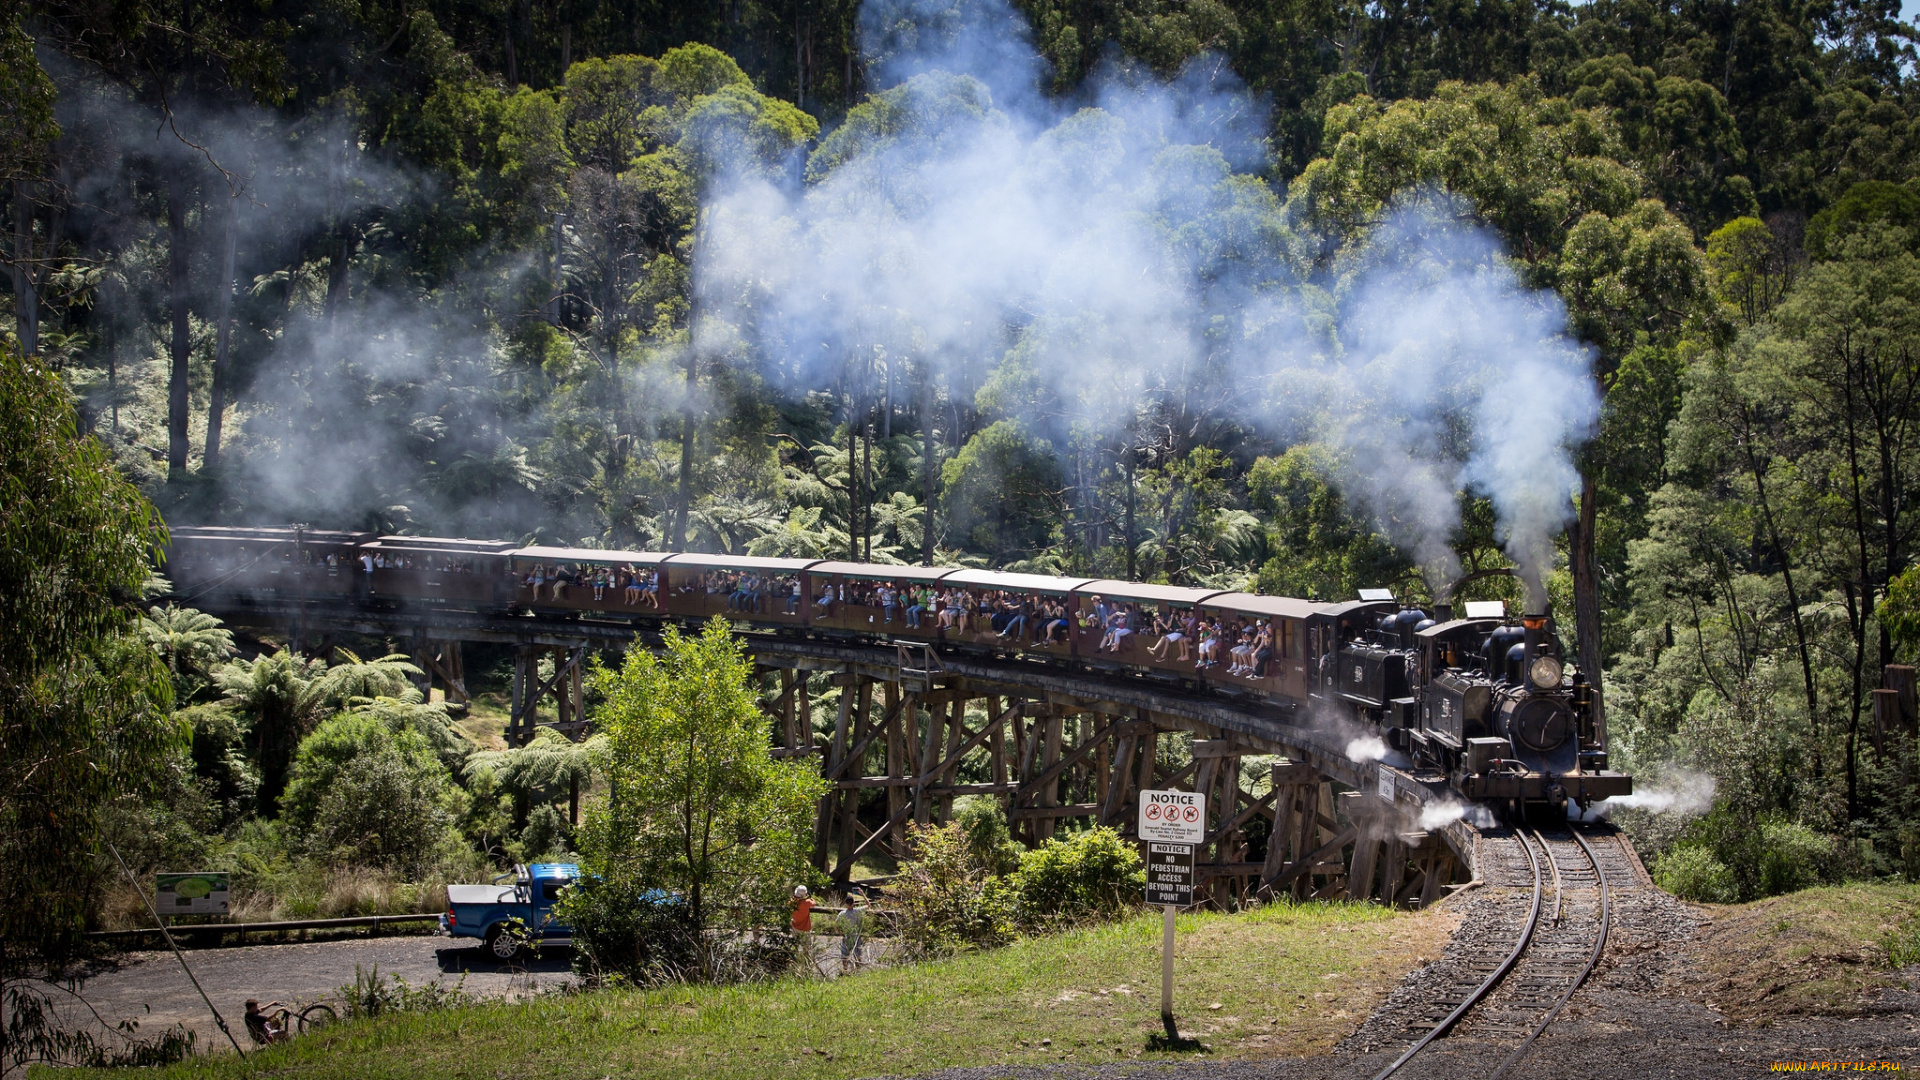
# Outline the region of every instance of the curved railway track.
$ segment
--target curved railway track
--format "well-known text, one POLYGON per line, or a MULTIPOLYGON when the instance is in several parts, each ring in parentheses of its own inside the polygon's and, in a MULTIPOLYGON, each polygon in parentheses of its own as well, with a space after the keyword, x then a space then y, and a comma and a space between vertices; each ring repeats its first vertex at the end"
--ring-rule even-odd
POLYGON ((1413 999, 1383 1010, 1413 1041, 1394 1061, 1375 1075, 1374 1080, 1393 1078, 1433 1044, 1459 1029, 1487 1046, 1490 1061, 1502 1045, 1511 1046, 1487 1075, 1489 1080, 1501 1080, 1522 1064, 1536 1041, 1595 970, 1604 953, 1614 914, 1614 891, 1638 885, 1638 878, 1614 835, 1604 835, 1597 846, 1579 832, 1563 828, 1550 833, 1517 830, 1483 836, 1481 876, 1496 890, 1483 898, 1480 914, 1458 938, 1448 957, 1435 967, 1437 985, 1422 986, 1413 999))

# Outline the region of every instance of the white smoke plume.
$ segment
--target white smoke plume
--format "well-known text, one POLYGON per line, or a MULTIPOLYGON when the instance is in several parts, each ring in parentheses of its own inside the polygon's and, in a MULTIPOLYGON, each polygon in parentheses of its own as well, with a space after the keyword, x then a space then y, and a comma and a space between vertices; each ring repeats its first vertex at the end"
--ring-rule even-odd
POLYGON ((861 8, 865 44, 887 95, 882 123, 829 133, 808 168, 815 182, 783 184, 751 169, 719 184, 696 261, 696 348, 737 354, 745 343, 771 382, 795 393, 848 384, 877 363, 900 363, 966 394, 996 368, 994 406, 1057 438, 1073 427, 1114 433, 1149 401, 1186 419, 1261 430, 1280 442, 1313 435, 1339 450, 1339 482, 1441 586, 1459 572, 1450 546, 1463 490, 1492 499, 1502 540, 1541 610, 1556 534, 1569 518, 1577 477, 1569 454, 1598 416, 1589 351, 1566 336, 1566 313, 1554 294, 1526 289, 1505 262, 1497 239, 1445 196, 1415 191, 1327 269, 1303 272, 1276 191, 1253 173, 1266 163, 1265 102, 1246 91, 1216 57, 1202 57, 1169 82, 1108 70, 1076 102, 1057 102, 1037 90, 1044 67, 1005 0, 871 0, 861 8))
POLYGON ((1383 760, 1388 756, 1389 748, 1379 736, 1363 736, 1349 741, 1345 749, 1346 757, 1355 763, 1364 764, 1383 760))
POLYGON ((1568 811, 1570 817, 1576 820, 1594 820, 1604 818, 1617 809, 1639 809, 1658 814, 1676 814, 1684 816, 1696 816, 1706 813, 1711 807, 1718 786, 1711 776, 1690 771, 1668 772, 1650 787, 1625 796, 1618 796, 1594 803, 1590 809, 1583 812, 1570 804, 1568 811))
POLYGON ((1457 821, 1465 820, 1477 828, 1490 828, 1496 824, 1495 816, 1485 806, 1452 800, 1443 800, 1422 806, 1417 827, 1425 832, 1443 828, 1457 821))

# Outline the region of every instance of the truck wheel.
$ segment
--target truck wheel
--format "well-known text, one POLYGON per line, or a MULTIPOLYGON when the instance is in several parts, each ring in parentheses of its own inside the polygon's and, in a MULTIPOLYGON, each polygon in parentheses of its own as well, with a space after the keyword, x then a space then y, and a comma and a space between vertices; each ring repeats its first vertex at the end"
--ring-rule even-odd
POLYGON ((485 945, 490 954, 501 961, 512 961, 520 951, 519 943, 510 935, 503 933, 503 927, 497 925, 486 931, 485 945))

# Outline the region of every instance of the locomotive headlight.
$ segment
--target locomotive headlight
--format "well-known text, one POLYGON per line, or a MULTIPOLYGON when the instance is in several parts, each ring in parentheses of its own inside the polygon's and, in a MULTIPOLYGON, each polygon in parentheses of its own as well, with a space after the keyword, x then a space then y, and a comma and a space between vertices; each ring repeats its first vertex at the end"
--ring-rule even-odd
POLYGON ((1529 680, 1535 687, 1556 688, 1561 684, 1563 673, 1563 664, 1558 658, 1551 656, 1539 656, 1533 662, 1529 670, 1529 680))

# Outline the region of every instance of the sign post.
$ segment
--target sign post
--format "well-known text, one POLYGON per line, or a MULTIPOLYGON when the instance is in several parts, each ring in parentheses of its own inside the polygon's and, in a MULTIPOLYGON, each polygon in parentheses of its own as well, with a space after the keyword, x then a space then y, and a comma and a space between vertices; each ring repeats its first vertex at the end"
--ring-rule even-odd
POLYGON ((1196 881, 1195 846, 1204 842, 1206 829, 1205 794, 1165 790, 1144 790, 1140 793, 1138 835, 1148 848, 1146 901, 1163 907, 1161 1016, 1169 1041, 1179 1040, 1173 1012, 1173 959, 1177 911, 1192 904, 1196 881))

